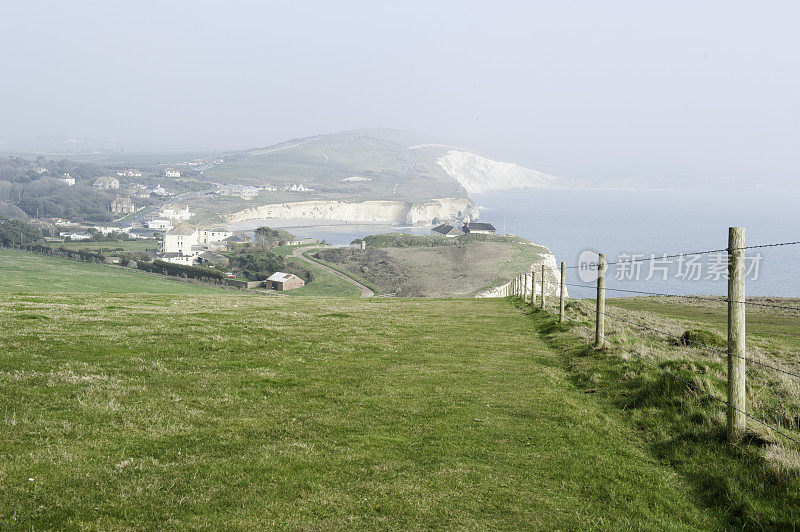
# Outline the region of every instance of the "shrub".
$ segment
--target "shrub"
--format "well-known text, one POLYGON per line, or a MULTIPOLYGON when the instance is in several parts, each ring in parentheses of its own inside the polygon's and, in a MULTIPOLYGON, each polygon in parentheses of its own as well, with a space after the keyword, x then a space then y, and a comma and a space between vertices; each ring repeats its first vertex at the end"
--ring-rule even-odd
POLYGON ((723 349, 727 348, 727 340, 715 332, 701 329, 692 329, 684 332, 679 341, 679 344, 685 346, 696 346, 703 345, 723 349))

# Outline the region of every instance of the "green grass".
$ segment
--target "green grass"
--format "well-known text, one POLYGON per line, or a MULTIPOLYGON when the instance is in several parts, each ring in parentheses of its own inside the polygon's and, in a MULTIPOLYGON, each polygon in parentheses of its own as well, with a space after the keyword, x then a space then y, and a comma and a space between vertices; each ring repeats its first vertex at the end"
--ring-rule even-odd
POLYGON ((556 355, 512 306, 501 300, 322 299, 221 296, 88 295, 32 294, 5 296, 0 304, 0 405, 0 528, 90 528, 94 529, 169 528, 366 528, 705 529, 723 526, 719 515, 701 506, 692 485, 651 454, 647 442, 612 409, 574 386, 556 355))
MULTIPOLYGON (((339 297, 360 297, 361 291, 351 284, 331 273, 315 265, 304 262, 301 262, 302 266, 311 270, 314 276, 314 280, 302 287, 284 292, 284 294, 296 296, 339 297)), ((287 260, 291 261, 300 260, 296 258, 287 257, 287 260)))
POLYGON ((182 294, 219 293, 222 289, 209 286, 189 283, 165 278, 161 276, 133 270, 25 252, 0 249, 0 292, 25 292, 56 293, 60 292, 123 293, 182 294))
MULTIPOLYGON (((607 300, 606 336, 612 343, 607 350, 592 349, 594 315, 573 305, 568 310, 569 319, 584 323, 588 329, 570 323, 558 324, 551 313, 524 309, 542 338, 552 347, 560 350, 574 386, 589 391, 598 404, 622 416, 630 427, 645 439, 653 456, 670 465, 689 483, 702 502, 725 519, 730 528, 793 529, 800 520, 800 492, 796 489, 800 475, 800 450, 797 445, 752 420, 748 420, 748 433, 743 443, 731 449, 725 441, 725 405, 708 397, 675 378, 643 362, 631 352, 724 399, 726 395, 726 357, 724 353, 677 345, 673 338, 643 330, 612 318, 611 314, 679 336, 686 330, 701 329, 724 336, 725 304, 692 302, 684 299, 638 298, 607 300)), ((765 420, 800 439, 800 384, 797 379, 748 363, 747 412, 765 420)), ((800 371, 800 361, 794 348, 800 324, 800 316, 752 307, 748 309, 748 357, 795 372, 800 371), (792 330, 792 335, 780 334, 792 330)), ((581 303, 585 308, 594 302, 581 303)))
POLYGON ((326 266, 349 277, 354 280, 364 285, 378 295, 382 294, 382 288, 365 278, 360 274, 335 263, 324 260, 315 256, 318 251, 325 248, 318 249, 314 249, 304 252, 303 255, 307 258, 313 261, 326 266))

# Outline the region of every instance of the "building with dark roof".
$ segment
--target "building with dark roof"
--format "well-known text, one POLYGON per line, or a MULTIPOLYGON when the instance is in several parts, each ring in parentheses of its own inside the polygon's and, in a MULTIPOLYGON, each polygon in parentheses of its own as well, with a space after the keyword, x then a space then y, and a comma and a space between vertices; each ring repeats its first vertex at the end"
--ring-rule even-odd
POLYGON ((463 232, 467 234, 473 233, 476 234, 492 234, 496 233, 496 229, 492 224, 488 223, 474 222, 469 223, 465 223, 462 228, 463 232))
POLYGON ((433 228, 431 231, 436 235, 452 238, 459 236, 463 234, 462 230, 449 224, 442 224, 433 228))

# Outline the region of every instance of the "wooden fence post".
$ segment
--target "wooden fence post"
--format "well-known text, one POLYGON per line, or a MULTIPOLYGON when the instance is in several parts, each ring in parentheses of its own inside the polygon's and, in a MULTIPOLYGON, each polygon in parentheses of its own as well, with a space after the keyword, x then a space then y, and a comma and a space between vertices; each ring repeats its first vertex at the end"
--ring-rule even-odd
POLYGON ((727 420, 727 440, 729 444, 735 444, 740 441, 746 431, 746 348, 745 325, 746 312, 745 299, 745 229, 740 227, 730 227, 728 251, 729 259, 728 300, 728 372, 727 393, 728 397, 727 420))
POLYGON ((601 253, 598 258, 598 274, 597 283, 596 306, 596 330, 595 347, 601 348, 605 346, 604 329, 605 295, 606 255, 601 253))
POLYGON ((545 273, 545 265, 543 262, 541 269, 542 280, 541 281, 541 309, 544 310, 545 308, 545 273))
POLYGON ((535 271, 532 267, 531 272, 531 301, 530 303, 532 307, 535 303, 536 295, 535 285, 535 281, 536 275, 535 276, 535 271))
POLYGON ((525 273, 523 279, 523 303, 526 304, 527 302, 527 285, 528 275, 529 274, 525 273))
POLYGON ((562 261, 560 264, 560 274, 559 311, 559 322, 564 322, 565 304, 565 262, 562 261))

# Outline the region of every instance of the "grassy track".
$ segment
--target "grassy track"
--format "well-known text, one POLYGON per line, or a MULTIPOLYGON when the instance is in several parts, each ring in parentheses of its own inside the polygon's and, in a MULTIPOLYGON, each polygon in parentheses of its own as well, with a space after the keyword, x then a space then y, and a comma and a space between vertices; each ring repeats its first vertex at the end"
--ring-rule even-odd
POLYGON ((125 269, 24 252, 0 249, 0 292, 37 292, 42 293, 61 292, 104 293, 129 293, 138 292, 160 294, 174 294, 219 293, 222 289, 167 279, 156 275, 125 269))
POLYGON ((719 517, 699 507, 692 487, 666 465, 653 459, 643 439, 609 408, 573 385, 560 358, 539 339, 530 322, 504 301, 464 300, 261 298, 233 294, 173 296, 168 295, 5 294, 0 305, 0 432, 0 528, 135 528, 194 527, 250 529, 254 527, 325 528, 365 527, 372 528, 715 528, 719 517))

